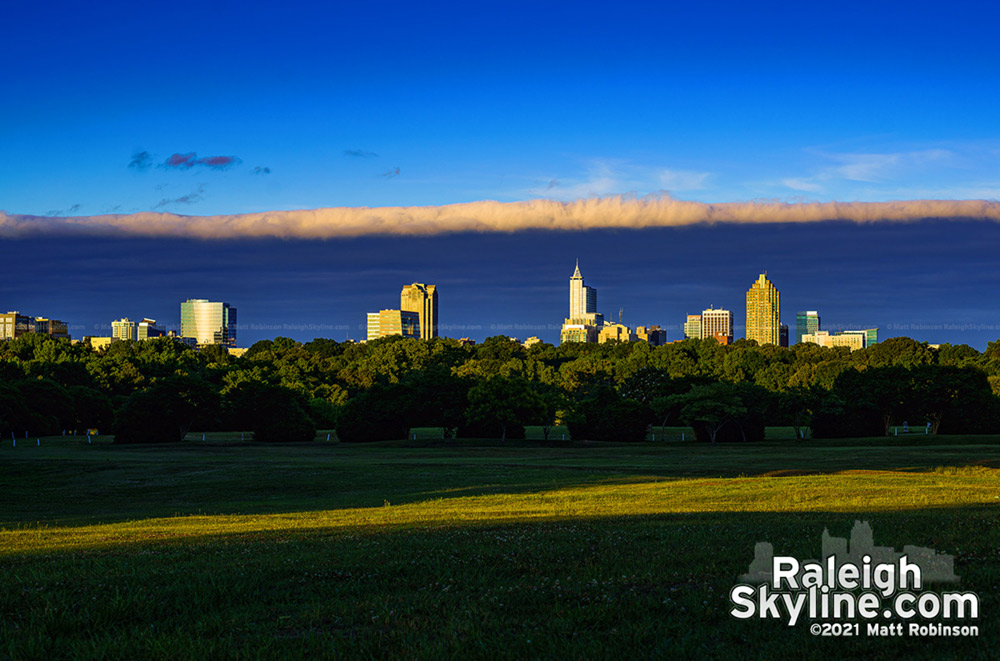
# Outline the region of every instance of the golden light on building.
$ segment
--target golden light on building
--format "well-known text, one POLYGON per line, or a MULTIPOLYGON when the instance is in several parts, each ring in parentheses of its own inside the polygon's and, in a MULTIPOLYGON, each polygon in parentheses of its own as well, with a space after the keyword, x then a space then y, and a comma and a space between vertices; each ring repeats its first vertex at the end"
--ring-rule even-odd
POLYGON ((755 340, 759 345, 769 344, 778 345, 780 341, 780 295, 774 284, 767 279, 766 274, 761 274, 747 292, 746 303, 746 339, 755 340))
POLYGON ((438 297, 435 285, 427 285, 420 283, 415 283, 404 286, 401 292, 400 303, 400 311, 417 312, 419 319, 419 338, 424 339, 430 339, 438 337, 438 297))

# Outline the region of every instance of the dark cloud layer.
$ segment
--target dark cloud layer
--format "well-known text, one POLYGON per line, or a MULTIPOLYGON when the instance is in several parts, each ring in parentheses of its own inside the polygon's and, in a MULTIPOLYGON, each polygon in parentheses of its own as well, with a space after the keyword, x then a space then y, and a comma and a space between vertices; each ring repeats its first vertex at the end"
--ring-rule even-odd
POLYGON ((745 323, 745 292, 763 269, 781 291, 782 321, 793 324, 796 309, 819 310, 824 328, 880 326, 882 337, 906 335, 928 342, 967 343, 981 350, 1000 337, 1000 310, 991 304, 1000 285, 1000 271, 994 268, 1000 225, 988 222, 929 221, 918 223, 855 223, 724 225, 577 232, 533 231, 511 234, 458 233, 441 236, 387 236, 321 241, 270 239, 208 241, 174 238, 51 236, 20 239, 16 249, 35 255, 38 268, 12 272, 0 284, 0 298, 10 307, 91 327, 125 315, 154 317, 176 328, 180 301, 193 296, 227 301, 240 308, 240 346, 281 334, 305 341, 317 336, 362 338, 365 312, 397 306, 401 286, 418 280, 439 285, 441 322, 447 336, 481 338, 492 335, 537 336, 554 343, 568 308, 568 280, 577 257, 587 284, 598 288, 598 310, 615 317, 620 307, 629 325, 658 324, 667 328, 669 339, 679 339, 684 316, 712 306, 732 309, 737 326, 745 323), (122 281, 122 272, 156 273, 166 276, 122 281), (74 274, 73 287, 66 287, 65 272, 74 274))

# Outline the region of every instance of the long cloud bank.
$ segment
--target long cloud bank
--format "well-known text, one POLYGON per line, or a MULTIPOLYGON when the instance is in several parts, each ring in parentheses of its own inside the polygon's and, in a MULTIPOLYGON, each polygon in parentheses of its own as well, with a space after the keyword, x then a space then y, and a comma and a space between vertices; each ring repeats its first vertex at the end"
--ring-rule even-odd
POLYGON ((712 204, 676 200, 662 196, 641 197, 615 196, 564 202, 543 199, 508 203, 488 201, 438 206, 408 207, 348 207, 264 212, 228 215, 194 216, 152 212, 74 217, 51 217, 0 213, 0 237, 11 238, 45 235, 87 235, 202 238, 213 239, 260 237, 317 239, 383 235, 423 236, 459 232, 514 232, 524 230, 584 230, 588 229, 670 227, 707 223, 804 223, 828 221, 873 222, 901 222, 928 219, 975 219, 1000 221, 1000 202, 983 200, 920 200, 887 202, 813 203, 749 202, 712 204))

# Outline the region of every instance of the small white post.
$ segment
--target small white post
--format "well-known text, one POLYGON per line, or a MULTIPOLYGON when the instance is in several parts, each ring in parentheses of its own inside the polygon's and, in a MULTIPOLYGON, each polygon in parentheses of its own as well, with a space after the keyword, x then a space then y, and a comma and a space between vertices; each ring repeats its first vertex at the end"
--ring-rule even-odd
POLYGON ((331 438, 331 434, 329 433, 328 432, 326 440, 329 441, 330 441, 331 438))
POLYGON ((36 445, 40 447, 40 438, 37 438, 36 441, 36 445))
POLYGON ((206 440, 206 436, 204 432, 203 435, 203 439, 201 440, 205 441, 206 440))
POLYGON ((12 447, 15 447, 16 449, 16 439, 14 439, 12 443, 12 447))
POLYGON ((685 439, 685 432, 682 432, 682 441, 686 440, 685 439))
POLYGON ((562 440, 565 440, 565 433, 563 433, 562 436, 562 440))
POLYGON ((894 427, 894 436, 898 436, 898 427, 894 427))
POLYGON ((241 441, 245 440, 244 439, 244 434, 245 433, 241 432, 241 441))

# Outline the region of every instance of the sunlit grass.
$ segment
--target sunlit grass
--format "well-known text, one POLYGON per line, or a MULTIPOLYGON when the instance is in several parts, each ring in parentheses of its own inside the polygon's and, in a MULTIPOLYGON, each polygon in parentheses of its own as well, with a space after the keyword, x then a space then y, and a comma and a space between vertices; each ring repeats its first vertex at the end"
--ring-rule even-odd
POLYGON ((532 492, 446 497, 394 505, 387 498, 381 507, 362 507, 256 515, 228 514, 156 518, 86 526, 28 526, 0 531, 0 555, 157 543, 194 537, 320 531, 345 531, 383 528, 396 530, 414 527, 517 523, 684 513, 731 512, 871 512, 931 508, 947 508, 1000 503, 1000 470, 980 467, 950 467, 928 472, 854 471, 821 475, 703 479, 676 479, 639 476, 609 479, 602 483, 532 492))

